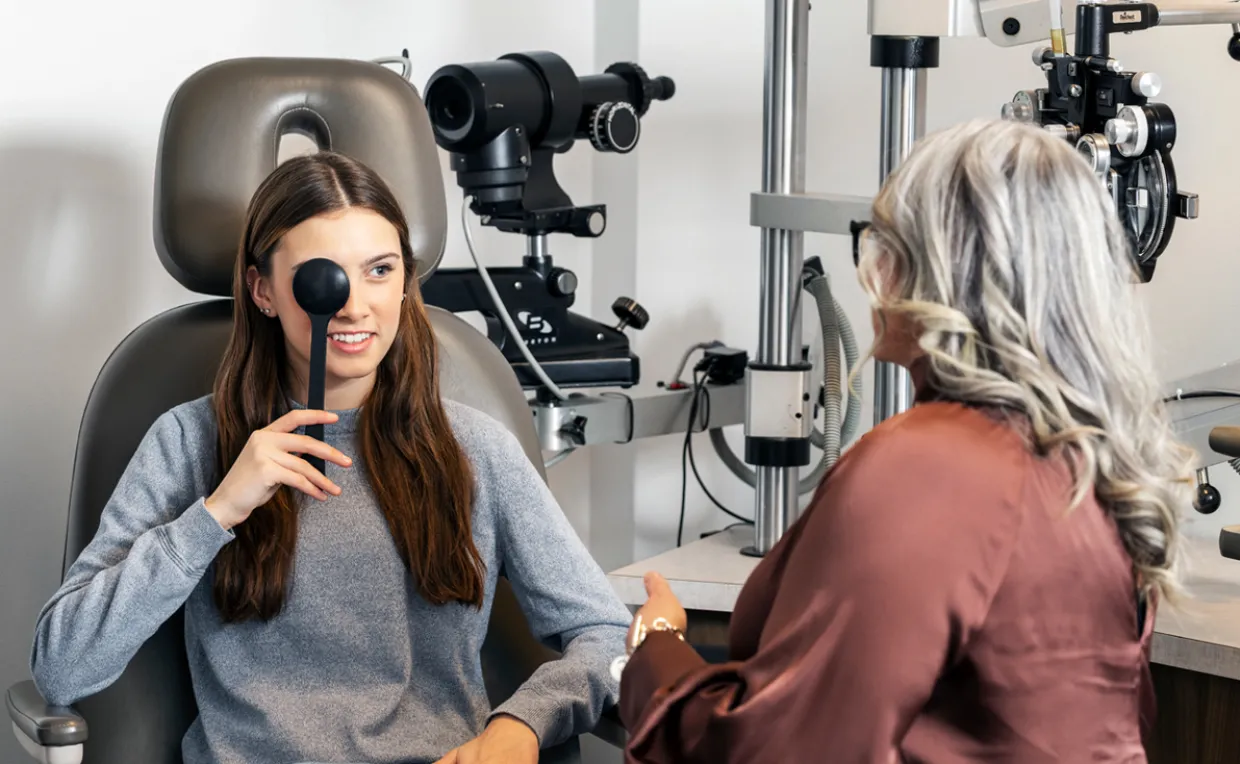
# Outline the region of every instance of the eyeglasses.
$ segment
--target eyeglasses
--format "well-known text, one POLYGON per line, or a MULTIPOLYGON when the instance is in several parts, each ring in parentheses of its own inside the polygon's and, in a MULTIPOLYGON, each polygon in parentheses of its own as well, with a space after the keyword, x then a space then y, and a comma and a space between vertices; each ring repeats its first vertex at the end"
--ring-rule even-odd
POLYGON ((849 226, 852 237, 852 249, 855 267, 859 265, 859 258, 861 242, 864 234, 870 229, 871 225, 870 221, 851 221, 849 226))

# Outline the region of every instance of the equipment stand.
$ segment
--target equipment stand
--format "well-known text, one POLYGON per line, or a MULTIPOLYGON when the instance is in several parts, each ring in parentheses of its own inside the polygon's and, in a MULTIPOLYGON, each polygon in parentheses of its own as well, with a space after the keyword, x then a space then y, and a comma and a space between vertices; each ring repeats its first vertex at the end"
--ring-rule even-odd
MULTIPOLYGON (((764 556, 797 518, 799 467, 809 463, 808 431, 804 440, 773 425, 770 418, 755 413, 763 407, 762 395, 793 393, 808 380, 809 371, 801 356, 801 327, 800 314, 804 232, 797 230, 762 228, 761 238, 760 313, 759 342, 755 360, 750 366, 746 423, 746 460, 755 466, 755 544, 745 553, 764 556)), ((798 194, 805 191, 806 86, 809 0, 767 0, 763 148, 763 193, 798 194)))
MULTIPOLYGON (((762 195, 755 195, 750 219, 761 222, 760 333, 758 351, 747 378, 746 461, 756 467, 755 542, 744 553, 763 557, 797 519, 799 504, 799 468, 810 463, 809 434, 812 423, 808 405, 799 413, 797 401, 810 401, 809 367, 801 357, 801 276, 805 230, 847 233, 850 214, 859 207, 857 199, 805 194, 805 176, 809 0, 767 0, 762 195)), ((926 69, 938 67, 938 37, 875 37, 871 44, 871 65, 882 69, 883 96, 880 180, 886 180, 925 132, 926 69)), ((875 425, 911 407, 913 399, 912 382, 906 369, 879 362, 875 377, 875 425)))

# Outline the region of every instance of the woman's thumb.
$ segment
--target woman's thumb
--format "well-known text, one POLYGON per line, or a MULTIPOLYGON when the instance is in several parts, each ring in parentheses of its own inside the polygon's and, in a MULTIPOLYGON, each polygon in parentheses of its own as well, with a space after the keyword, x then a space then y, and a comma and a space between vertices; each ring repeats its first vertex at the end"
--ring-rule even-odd
POLYGON ((666 580, 659 573, 651 571, 644 575, 644 584, 648 596, 653 597, 668 594, 670 593, 670 587, 666 580))

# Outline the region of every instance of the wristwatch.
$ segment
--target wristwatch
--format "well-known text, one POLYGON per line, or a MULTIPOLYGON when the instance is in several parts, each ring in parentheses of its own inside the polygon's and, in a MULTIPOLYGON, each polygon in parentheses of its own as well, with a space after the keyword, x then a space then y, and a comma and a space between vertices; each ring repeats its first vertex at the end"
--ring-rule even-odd
POLYGON ((645 641, 648 635, 653 632, 665 632, 674 634, 681 642, 686 641, 683 630, 669 622, 666 618, 661 617, 657 618, 648 625, 644 623, 639 615, 630 640, 626 648, 628 653, 614 659, 610 668, 612 676, 616 681, 620 681, 624 669, 627 665, 629 658, 645 641))
POLYGON ((638 615, 636 627, 633 632, 627 651, 630 656, 642 645, 651 632, 669 632, 675 634, 680 641, 685 641, 684 631, 670 623, 665 617, 658 617, 647 626, 638 615))

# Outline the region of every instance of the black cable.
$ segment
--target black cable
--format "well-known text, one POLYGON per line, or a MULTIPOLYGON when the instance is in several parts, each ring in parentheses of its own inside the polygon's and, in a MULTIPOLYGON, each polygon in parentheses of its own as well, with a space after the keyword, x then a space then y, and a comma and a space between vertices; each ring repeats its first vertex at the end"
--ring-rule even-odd
MULTIPOLYGON (((695 384, 692 395, 684 442, 682 448, 682 493, 677 536, 677 548, 683 544, 683 532, 686 515, 687 495, 688 462, 691 451, 691 440, 696 419, 699 401, 699 395, 697 389, 697 378, 698 370, 695 369, 694 374, 695 384)), ((705 362, 699 365, 704 366, 705 362)))
POLYGON ((686 437, 682 449, 682 492, 676 545, 678 548, 682 545, 683 531, 686 513, 687 483, 687 460, 690 447, 690 440, 692 431, 690 427, 686 432, 686 437))
POLYGON ((1240 398, 1240 391, 1212 390, 1196 390, 1182 393, 1162 399, 1164 403, 1171 403, 1183 400, 1199 399, 1220 398, 1240 398))
POLYGON ((704 539, 727 531, 739 527, 752 525, 752 521, 747 520, 742 522, 733 523, 724 527, 725 528, 709 531, 705 531, 700 534, 699 538, 704 539))
POLYGON ((719 509, 731 517, 747 524, 754 522, 727 509, 708 490, 697 468, 692 449, 692 436, 699 417, 699 407, 705 402, 706 421, 701 431, 705 431, 709 423, 710 400, 708 391, 705 386, 705 378, 710 362, 705 360, 695 368, 691 402, 684 443, 682 449, 682 497, 678 524, 677 547, 682 546, 687 500, 687 478, 690 465, 699 485, 709 500, 719 509))
MULTIPOLYGON (((692 439, 690 438, 688 448, 689 464, 702 491, 717 508, 734 519, 747 524, 753 524, 753 520, 744 517, 728 509, 712 495, 697 469, 692 444, 692 439)), ((704 372, 700 380, 695 373, 694 384, 694 395, 700 406, 704 403, 704 413, 701 417, 702 423, 699 433, 704 432, 709 427, 711 404, 709 390, 705 385, 706 380, 704 372)), ((692 429, 696 417, 690 416, 690 429, 692 429)))
POLYGON ((625 444, 632 442, 635 434, 635 406, 631 397, 623 393, 609 392, 604 392, 600 394, 604 397, 617 397, 627 402, 627 417, 628 421, 627 440, 617 442, 625 444))
MULTIPOLYGON (((696 464, 691 439, 688 446, 689 464, 700 487, 708 499, 720 510, 732 518, 745 523, 752 524, 752 520, 741 516, 727 508, 711 494, 699 472, 696 464)), ((695 396, 702 395, 707 404, 707 409, 709 413, 709 391, 695 380, 695 396)), ((704 431, 709 422, 709 414, 706 415, 703 429, 698 432, 704 431)))

